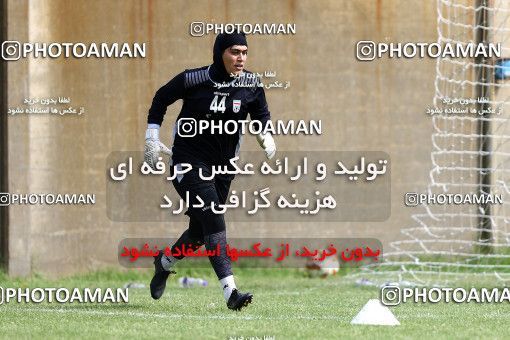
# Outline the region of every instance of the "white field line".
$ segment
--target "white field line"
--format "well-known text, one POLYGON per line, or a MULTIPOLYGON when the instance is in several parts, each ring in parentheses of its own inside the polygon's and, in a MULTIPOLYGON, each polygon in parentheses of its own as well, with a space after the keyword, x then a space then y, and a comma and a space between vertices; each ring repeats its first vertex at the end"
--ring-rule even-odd
POLYGON ((191 315, 181 314, 138 312, 126 311, 128 312, 115 311, 87 310, 57 308, 0 308, 0 314, 11 312, 27 312, 48 313, 75 314, 88 315, 111 316, 139 317, 144 318, 152 317, 157 318, 193 319, 207 320, 220 319, 231 320, 276 320, 327 320, 346 321, 345 317, 325 316, 297 316, 293 317, 277 316, 266 317, 260 316, 248 316, 236 315, 234 314, 230 316, 226 315, 191 315))
MULTIPOLYGON (((164 313, 136 312, 129 311, 125 312, 115 311, 86 310, 58 308, 0 308, 0 314, 11 312, 31 312, 44 313, 67 314, 93 315, 104 316, 119 316, 130 317, 151 318, 149 317, 158 318, 189 319, 200 320, 263 320, 261 321, 271 320, 332 320, 344 322, 351 319, 347 317, 325 316, 297 316, 293 317, 279 316, 266 317, 260 316, 225 315, 192 315, 164 313)), ((445 319, 445 315, 441 313, 428 312, 430 313, 407 314, 397 313, 403 315, 398 315, 398 319, 404 320, 421 319, 445 319)), ((510 314, 497 311, 488 314, 484 314, 484 318, 502 317, 506 318, 510 317, 510 314)))

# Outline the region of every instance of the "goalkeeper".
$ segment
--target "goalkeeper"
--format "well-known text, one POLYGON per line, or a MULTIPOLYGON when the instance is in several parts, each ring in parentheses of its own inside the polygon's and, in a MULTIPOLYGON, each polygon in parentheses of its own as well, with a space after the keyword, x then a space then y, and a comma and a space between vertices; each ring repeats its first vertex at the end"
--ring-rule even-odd
MULTIPOLYGON (((226 226, 223 214, 214 213, 211 208, 211 204, 218 205, 226 202, 233 175, 217 174, 210 180, 204 180, 199 175, 199 167, 203 175, 210 176, 213 165, 228 165, 230 159, 238 155, 241 139, 240 134, 222 134, 216 131, 195 132, 189 120, 194 119, 197 126, 200 120, 233 121, 245 120, 249 112, 251 119, 260 121, 263 127, 271 119, 263 88, 259 86, 259 80, 249 72, 244 70, 248 52, 248 45, 244 32, 232 34, 219 34, 216 38, 213 50, 213 63, 208 66, 184 71, 176 76, 156 92, 148 116, 148 128, 146 132, 145 161, 154 168, 160 152, 171 155, 173 165, 178 169, 180 163, 188 163, 192 165, 192 170, 175 178, 172 183, 179 195, 184 199, 187 191, 191 200, 190 205, 199 202, 194 198, 198 195, 205 204, 203 208, 189 208, 186 214, 190 218, 188 227, 172 247, 172 252, 183 245, 195 251, 203 245, 209 250, 220 249, 220 255, 208 257, 219 280, 228 308, 238 311, 252 301, 252 293, 242 293, 237 289, 232 272, 230 259, 226 253, 226 226), (183 104, 173 131, 173 145, 171 151, 159 141, 159 130, 168 106, 182 98, 183 104), (186 118, 188 126, 184 130, 186 118)), ((155 273, 150 284, 151 296, 158 300, 163 294, 169 274, 173 273, 172 268, 183 256, 167 256, 161 251, 154 261, 155 273)), ((272 158, 277 150, 271 134, 260 133, 257 138, 268 159, 272 158)))

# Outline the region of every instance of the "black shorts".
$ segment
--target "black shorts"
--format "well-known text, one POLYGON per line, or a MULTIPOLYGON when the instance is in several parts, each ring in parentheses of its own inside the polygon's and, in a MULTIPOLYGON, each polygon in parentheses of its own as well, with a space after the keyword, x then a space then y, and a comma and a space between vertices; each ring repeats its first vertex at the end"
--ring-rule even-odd
POLYGON ((216 174, 214 178, 210 180, 204 180, 199 175, 199 167, 204 176, 211 176, 212 167, 205 164, 193 164, 193 169, 181 176, 173 180, 173 184, 180 197, 184 200, 186 199, 186 192, 189 192, 190 207, 186 213, 190 218, 190 224, 189 226, 190 236, 196 239, 203 239, 203 236, 213 234, 225 230, 226 226, 223 214, 214 213, 211 208, 211 204, 217 205, 224 204, 227 200, 231 183, 235 176, 231 175, 216 174), (191 207, 192 204, 198 204, 199 200, 195 196, 199 196, 204 203, 204 207, 196 208, 191 207))

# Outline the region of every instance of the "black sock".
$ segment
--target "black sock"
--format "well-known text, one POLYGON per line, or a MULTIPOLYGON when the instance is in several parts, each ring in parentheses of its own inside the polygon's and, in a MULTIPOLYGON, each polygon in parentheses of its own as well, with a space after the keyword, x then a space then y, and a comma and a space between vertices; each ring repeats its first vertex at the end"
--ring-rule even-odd
POLYGON ((220 254, 215 256, 209 256, 209 259, 214 270, 218 278, 221 279, 231 275, 233 275, 231 268, 231 261, 226 252, 226 231, 221 231, 216 233, 204 236, 205 245, 207 250, 216 250, 219 244, 220 254))
MULTIPOLYGON (((202 240, 199 240, 190 236, 189 229, 187 229, 174 244, 171 249, 173 255, 175 252, 176 248, 182 249, 182 245, 184 244, 186 249, 190 249, 191 248, 194 252, 201 247, 204 243, 202 240)), ((185 257, 184 255, 178 255, 180 256, 171 255, 177 259, 181 259, 185 257)))

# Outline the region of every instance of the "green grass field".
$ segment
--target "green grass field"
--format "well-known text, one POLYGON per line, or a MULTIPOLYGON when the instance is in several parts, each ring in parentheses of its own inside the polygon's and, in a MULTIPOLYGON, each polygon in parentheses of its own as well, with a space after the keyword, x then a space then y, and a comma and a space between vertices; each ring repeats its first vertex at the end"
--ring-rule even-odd
MULTIPOLYGON (((362 338, 433 338, 437 339, 468 338, 510 338, 510 304, 455 304, 451 303, 425 304, 406 303, 391 309, 401 323, 400 327, 351 325, 350 321, 369 299, 379 297, 378 288, 358 287, 341 276, 309 279, 296 270, 268 269, 237 269, 236 274, 238 286, 255 294, 253 304, 239 313, 227 309, 217 283, 210 269, 182 270, 172 278, 162 299, 154 302, 150 297, 148 288, 130 289, 128 304, 23 304, 12 303, 0 305, 0 337, 5 338, 118 338, 223 339, 234 337, 248 339, 264 339, 264 336, 277 339, 362 338), (184 275, 209 279, 210 286, 185 289, 178 287, 177 278, 184 275)), ((101 272, 54 281, 35 276, 26 280, 11 280, 0 274, 0 287, 89 287, 116 288, 130 282, 148 283, 151 277, 151 271, 133 271, 124 272, 101 272)))

